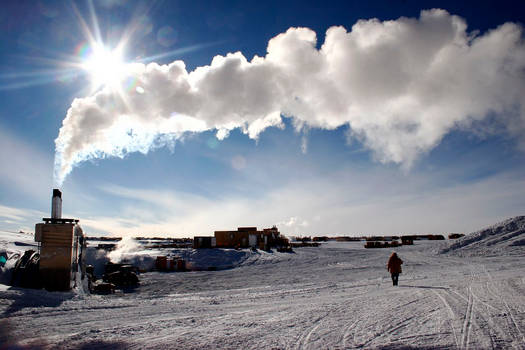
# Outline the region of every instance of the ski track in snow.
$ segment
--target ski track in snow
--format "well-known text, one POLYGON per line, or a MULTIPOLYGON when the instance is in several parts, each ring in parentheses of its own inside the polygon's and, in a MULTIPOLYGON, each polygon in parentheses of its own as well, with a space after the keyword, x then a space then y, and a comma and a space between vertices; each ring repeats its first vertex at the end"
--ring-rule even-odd
POLYGON ((141 286, 132 292, 119 292, 113 295, 82 295, 9 288, 0 288, 0 349, 2 341, 38 349, 70 348, 151 349, 409 349, 525 349, 525 285, 523 257, 462 257, 433 254, 436 242, 417 241, 415 245, 395 249, 404 261, 399 287, 393 287, 385 266, 390 249, 364 249, 361 242, 343 243, 330 242, 318 248, 298 248, 294 254, 281 253, 265 254, 248 258, 240 267, 229 270, 180 273, 145 273, 140 276, 141 286))

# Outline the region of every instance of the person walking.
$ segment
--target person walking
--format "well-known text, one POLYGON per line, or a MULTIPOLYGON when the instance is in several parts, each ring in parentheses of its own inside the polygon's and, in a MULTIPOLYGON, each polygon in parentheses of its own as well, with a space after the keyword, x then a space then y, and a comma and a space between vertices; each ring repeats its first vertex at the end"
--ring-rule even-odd
POLYGON ((391 275, 393 286, 397 286, 398 285, 398 281, 399 275, 402 271, 401 266, 404 262, 398 257, 396 252, 393 252, 389 258, 387 265, 387 268, 391 275))

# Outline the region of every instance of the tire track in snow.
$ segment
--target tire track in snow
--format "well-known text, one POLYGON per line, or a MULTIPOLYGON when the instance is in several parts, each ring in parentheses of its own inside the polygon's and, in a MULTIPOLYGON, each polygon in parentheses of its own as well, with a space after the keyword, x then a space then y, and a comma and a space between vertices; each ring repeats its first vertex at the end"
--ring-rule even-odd
MULTIPOLYGON (((344 337, 344 330, 340 330, 342 334, 334 344, 331 337, 327 337, 328 333, 336 332, 341 321, 346 319, 344 315, 346 315, 350 305, 352 305, 355 301, 357 299, 368 293, 367 291, 355 291, 354 288, 359 288, 369 286, 366 284, 351 284, 344 287, 336 288, 331 293, 339 293, 344 300, 331 305, 329 304, 324 306, 322 310, 326 310, 321 316, 317 317, 307 329, 303 331, 299 337, 295 342, 295 345, 290 348, 295 349, 305 349, 309 347, 318 348, 310 343, 313 335, 317 332, 319 332, 319 339, 325 340, 332 344, 324 343, 323 346, 336 346, 342 342, 344 337), (331 327, 325 326, 325 323, 335 322, 337 327, 331 327), (344 290, 349 288, 352 289, 352 295, 348 296, 344 290)), ((343 329, 352 327, 360 320, 358 319, 352 323, 352 325, 343 329)), ((324 289, 322 286, 318 288, 324 289)))
MULTIPOLYGON (((357 320, 348 322, 346 327, 341 328, 341 332, 335 341, 330 344, 322 344, 327 348, 347 349, 352 348, 362 348, 367 349, 378 345, 402 341, 406 334, 413 334, 413 330, 428 322, 433 323, 435 318, 435 312, 439 310, 433 307, 431 294, 425 293, 418 289, 411 289, 403 290, 397 289, 387 290, 383 288, 372 295, 369 294, 365 300, 361 299, 359 305, 354 305, 357 320), (366 313, 360 317, 362 312, 366 313)), ((420 335, 426 339, 437 337, 439 333, 424 332, 420 335)), ((416 343, 419 338, 415 337, 416 343)))
POLYGON ((354 333, 352 333, 359 320, 360 319, 358 319, 348 326, 344 328, 344 333, 343 331, 342 337, 339 342, 342 343, 343 347, 343 348, 347 348, 347 339, 351 337, 349 336, 352 336, 352 342, 355 346, 355 338, 354 333))
POLYGON ((461 349, 467 349, 470 342, 470 337, 471 329, 472 325, 474 304, 473 297, 471 291, 471 284, 468 288, 468 296, 467 307, 465 313, 463 327, 461 332, 462 334, 461 345, 461 349))
POLYGON ((375 342, 387 340, 387 344, 393 341, 399 341, 399 334, 406 334, 405 330, 414 328, 414 324, 418 324, 425 323, 428 319, 432 317, 432 312, 422 311, 419 307, 411 308, 406 307, 418 303, 422 303, 422 305, 429 305, 423 301, 428 298, 428 295, 423 295, 418 291, 414 294, 409 296, 403 291, 404 297, 414 297, 414 300, 410 300, 404 303, 398 303, 396 298, 389 300, 389 304, 381 306, 368 318, 373 320, 371 323, 362 325, 364 329, 369 331, 364 340, 359 342, 354 341, 353 347, 367 349, 373 347, 375 342), (408 314, 404 311, 408 309, 416 312, 415 314, 412 312, 408 314))
POLYGON ((454 341, 455 341, 457 347, 460 348, 460 344, 458 340, 458 336, 456 332, 456 330, 453 324, 453 322, 456 318, 456 316, 451 306, 446 300, 438 291, 434 290, 431 291, 442 301, 445 306, 450 317, 449 322, 452 333, 454 337, 454 341))
POLYGON ((474 281, 475 275, 474 267, 472 264, 468 264, 470 271, 468 280, 467 293, 467 297, 465 298, 467 303, 465 311, 463 318, 463 325, 461 331, 461 336, 462 334, 460 348, 463 349, 468 349, 470 341, 470 336, 472 324, 473 316, 473 311, 474 303, 472 293, 472 286, 474 281))
MULTIPOLYGON (((491 347, 494 349, 495 340, 493 334, 490 332, 494 330, 493 323, 488 321, 491 318, 485 318, 481 313, 476 311, 478 302, 481 298, 477 297, 473 291, 476 281, 480 284, 480 271, 477 265, 467 262, 467 265, 470 271, 467 289, 467 297, 456 291, 452 290, 451 289, 450 296, 454 295, 458 298, 466 302, 466 309, 463 323, 461 349, 468 349, 471 343, 471 337, 473 324, 477 329, 489 339, 491 347), (478 319, 487 325, 492 324, 489 328, 480 326, 478 319)), ((486 302, 482 304, 493 306, 486 302)), ((481 338, 475 340, 482 341, 483 339, 481 338)))
MULTIPOLYGON (((471 290, 473 297, 479 301, 478 305, 481 304, 487 308, 487 314, 479 312, 475 315, 486 323, 486 327, 480 328, 481 330, 486 329, 491 342, 492 349, 500 349, 508 344, 508 333, 501 329, 501 323, 494 319, 494 314, 490 313, 489 309, 497 315, 501 315, 502 310, 493 303, 489 303, 488 301, 484 301, 482 298, 475 294, 471 290), (489 315, 486 318, 485 315, 489 315)), ((484 270, 478 269, 478 287, 480 292, 484 291, 497 299, 495 300, 501 299, 501 296, 497 295, 491 291, 490 282, 481 278, 485 275, 490 281, 492 278, 485 267, 482 263, 480 266, 484 270)))
POLYGON ((480 348, 489 348, 496 349, 501 348, 502 344, 506 343, 507 334, 499 329, 498 324, 493 318, 490 313, 481 312, 480 305, 484 306, 489 309, 501 311, 493 305, 483 300, 473 292, 483 284, 480 271, 474 264, 467 264, 471 271, 469 278, 469 283, 467 289, 467 297, 457 291, 451 289, 447 294, 452 299, 466 305, 463 319, 462 336, 461 348, 467 349, 472 345, 472 328, 474 327, 482 334, 486 337, 484 344, 478 344, 484 342, 484 338, 476 336, 474 345, 480 348))
MULTIPOLYGON (((353 346, 352 344, 352 348, 364 348, 373 341, 380 335, 385 334, 384 332, 375 334, 370 338, 361 343, 356 342, 356 332, 350 333, 356 329, 356 325, 362 321, 363 321, 363 318, 359 318, 359 314, 357 319, 347 327, 343 328, 342 336, 337 343, 343 344, 343 348, 347 349, 347 342, 351 335, 353 346)), ((390 324, 390 319, 391 315, 385 315, 381 313, 373 316, 367 315, 366 318, 374 318, 374 316, 378 316, 372 324, 363 324, 360 328, 368 329, 375 325, 381 325, 390 324)), ((351 303, 353 298, 345 301, 345 309, 347 304, 351 303)), ((396 306, 399 308, 412 303, 412 301, 405 304, 399 305, 396 306)), ((394 328, 391 326, 385 329, 394 328)), ((395 309, 396 307, 392 307, 391 309, 395 309)), ((375 298, 372 295, 371 298, 375 298)), ((369 305, 367 302, 365 305, 369 305)), ((388 331, 387 334, 391 334, 388 331)))
POLYGON ((322 322, 322 320, 326 318, 330 313, 331 312, 329 312, 325 314, 325 315, 318 318, 314 321, 314 326, 303 332, 299 339, 299 341, 296 347, 297 350, 304 349, 309 343, 311 335, 321 326, 322 322))
MULTIPOLYGON (((490 341, 490 345, 491 349, 501 349, 506 342, 504 333, 501 337, 501 330, 499 330, 498 323, 492 318, 490 314, 486 317, 485 317, 483 312, 478 311, 474 313, 473 323, 490 341)), ((467 302, 468 300, 466 297, 456 291, 452 291, 450 295, 467 302)), ((489 308, 489 307, 494 309, 494 306, 485 302, 481 303, 489 308)), ((472 294, 474 298, 479 298, 474 294, 472 294)))
MULTIPOLYGON (((506 309, 510 319, 513 325, 514 326, 521 337, 522 344, 525 344, 525 336, 514 317, 512 310, 505 299, 500 295, 499 295, 490 289, 492 289, 490 286, 489 282, 487 280, 486 285, 486 289, 490 294, 503 303, 506 309)), ((489 272, 484 265, 481 266, 483 267, 485 274, 489 277, 490 281, 494 283, 494 280, 492 276, 489 272)))
MULTIPOLYGON (((462 349, 468 349, 471 342, 471 335, 473 325, 490 340, 490 346, 494 349, 495 345, 504 341, 492 333, 496 328, 490 316, 487 319, 482 313, 477 311, 479 302, 488 307, 495 309, 498 309, 487 302, 484 301, 474 293, 473 289, 475 289, 477 283, 478 285, 482 285, 481 277, 482 273, 477 265, 467 262, 470 272, 467 290, 467 297, 456 291, 450 291, 455 295, 467 303, 462 331, 462 349), (489 327, 481 327, 479 323, 481 321, 486 326, 491 326, 489 327), (499 339, 494 339, 495 336, 499 339)), ((480 342, 482 339, 475 338, 480 342)))
POLYGON ((314 322, 313 320, 313 325, 306 329, 300 336, 296 343, 295 349, 299 350, 300 349, 305 349, 309 345, 311 336, 319 329, 324 322, 327 317, 337 311, 341 309, 346 309, 346 307, 355 297, 347 300, 341 304, 338 304, 329 308, 329 310, 322 315, 318 317, 314 322))
MULTIPOLYGON (((368 340, 361 344, 356 345, 359 348, 363 348, 368 349, 370 344, 381 336, 389 335, 393 334, 400 329, 406 328, 409 323, 415 317, 409 317, 398 322, 391 326, 387 327, 375 332, 368 340)), ((386 324, 390 324, 383 319, 377 323, 386 324)))

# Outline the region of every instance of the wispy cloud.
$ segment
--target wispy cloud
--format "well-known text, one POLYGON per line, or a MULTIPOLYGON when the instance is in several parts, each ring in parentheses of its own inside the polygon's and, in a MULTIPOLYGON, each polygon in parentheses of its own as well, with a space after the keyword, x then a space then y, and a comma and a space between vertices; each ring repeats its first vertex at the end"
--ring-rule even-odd
POLYGON ((104 186, 104 191, 116 198, 126 198, 128 202, 109 211, 115 216, 109 214, 81 219, 81 223, 95 232, 116 234, 193 236, 198 235, 213 235, 214 230, 233 229, 239 226, 269 227, 275 224, 286 234, 347 234, 442 233, 446 231, 468 232, 510 216, 522 214, 525 207, 525 182, 518 173, 500 174, 474 182, 444 186, 430 174, 412 175, 408 176, 398 171, 356 171, 345 169, 328 177, 300 181, 293 185, 273 189, 269 192, 253 198, 226 195, 219 200, 210 200, 203 197, 165 190, 135 189, 109 185, 104 186))
POLYGON ((15 189, 20 192, 33 197, 44 196, 48 196, 48 192, 52 185, 53 167, 53 156, 52 152, 46 153, 39 150, 30 145, 21 138, 6 130, 0 125, 0 182, 4 186, 11 189, 15 189))
POLYGON ((21 229, 28 230, 33 230, 31 223, 35 223, 40 222, 41 218, 45 216, 46 213, 36 210, 24 208, 20 208, 7 206, 0 204, 0 224, 2 229, 8 229, 17 230, 21 229))

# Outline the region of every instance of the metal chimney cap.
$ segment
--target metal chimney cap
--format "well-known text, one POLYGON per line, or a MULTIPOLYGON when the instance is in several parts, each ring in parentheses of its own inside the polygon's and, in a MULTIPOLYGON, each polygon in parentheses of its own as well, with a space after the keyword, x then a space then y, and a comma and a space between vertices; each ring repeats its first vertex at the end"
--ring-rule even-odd
POLYGON ((60 190, 58 189, 53 189, 53 197, 57 197, 61 198, 61 194, 62 194, 60 190))

